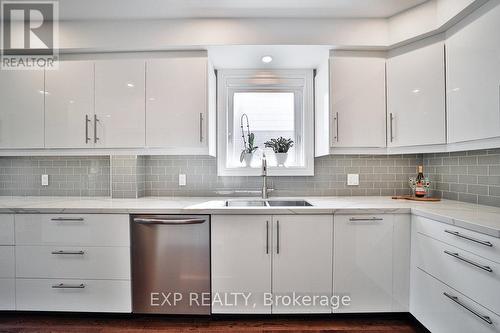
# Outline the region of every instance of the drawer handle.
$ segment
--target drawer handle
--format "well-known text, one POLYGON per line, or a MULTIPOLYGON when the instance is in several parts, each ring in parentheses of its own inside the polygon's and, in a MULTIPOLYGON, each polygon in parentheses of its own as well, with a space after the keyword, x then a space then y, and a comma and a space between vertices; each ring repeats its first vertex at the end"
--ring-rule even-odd
POLYGON ((462 257, 457 253, 455 253, 448 251, 445 250, 444 253, 458 259, 476 267, 491 273, 494 271, 491 268, 491 267, 479 264, 473 261, 466 258, 462 257))
POLYGON ((83 255, 86 253, 83 251, 69 251, 60 250, 56 251, 52 251, 51 254, 56 255, 83 255))
POLYGON ((352 222, 366 222, 379 221, 383 221, 383 218, 373 217, 369 218, 350 218, 349 221, 352 222))
POLYGON ((155 225, 153 224, 174 225, 184 225, 197 224, 201 224, 207 221, 206 219, 199 219, 195 218, 191 219, 165 219, 145 218, 136 218, 132 221, 139 224, 144 224, 149 225, 147 224, 155 225))
POLYGON ((451 300, 464 308, 475 315, 476 316, 490 325, 493 325, 493 322, 489 316, 483 315, 476 311, 477 310, 472 309, 460 301, 458 297, 454 296, 451 295, 445 292, 443 292, 444 296, 445 296, 451 300))
POLYGON ((445 232, 453 235, 470 241, 475 242, 482 245, 490 247, 493 247, 493 245, 491 242, 487 241, 480 240, 466 235, 460 233, 456 231, 448 230, 444 230, 445 232))
POLYGON ((55 289, 83 289, 86 287, 83 283, 81 284, 69 284, 59 283, 61 284, 52 285, 52 288, 55 289))
POLYGON ((80 217, 76 218, 56 217, 58 218, 51 218, 51 221, 55 221, 59 222, 64 221, 68 221, 79 222, 84 221, 84 218, 80 217))

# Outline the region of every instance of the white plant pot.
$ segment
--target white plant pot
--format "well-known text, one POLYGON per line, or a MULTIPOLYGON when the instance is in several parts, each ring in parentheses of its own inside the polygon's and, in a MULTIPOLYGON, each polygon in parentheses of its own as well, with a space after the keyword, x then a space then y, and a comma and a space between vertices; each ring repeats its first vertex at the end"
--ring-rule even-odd
POLYGON ((245 167, 250 167, 251 165, 252 159, 253 157, 253 153, 245 153, 244 155, 244 159, 243 161, 245 165, 245 167))
POLYGON ((288 153, 275 153, 277 164, 279 166, 284 166, 284 165, 286 162, 288 157, 288 153))

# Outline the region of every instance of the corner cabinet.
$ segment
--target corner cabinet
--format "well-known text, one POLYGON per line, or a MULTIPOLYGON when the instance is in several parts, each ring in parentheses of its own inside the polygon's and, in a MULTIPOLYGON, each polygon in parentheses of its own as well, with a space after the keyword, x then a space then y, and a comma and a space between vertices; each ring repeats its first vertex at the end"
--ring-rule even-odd
POLYGON ((336 296, 350 296, 350 305, 342 305, 334 312, 341 313, 386 312, 408 312, 409 273, 410 263, 410 215, 401 215, 383 214, 381 215, 335 215, 334 232, 334 292, 336 296))
POLYGON ((213 79, 210 72, 208 58, 203 56, 187 56, 183 57, 175 57, 151 59, 146 62, 146 146, 150 148, 164 148, 177 149, 178 154, 200 153, 209 154, 209 117, 215 116, 215 109, 212 110, 209 99, 209 80, 213 79))
POLYGON ((304 301, 299 305, 288 304, 286 300, 294 294, 298 296, 332 296, 332 275, 331 271, 332 257, 333 215, 214 215, 211 220, 212 254, 212 313, 331 313, 330 307, 317 304, 304 306, 304 301), (250 295, 246 305, 242 296, 237 301, 234 297, 238 292, 250 295))
POLYGON ((479 9, 447 32, 447 39, 446 44, 448 123, 448 137, 450 143, 500 137, 500 44, 498 36, 500 29, 500 6, 498 2, 492 1, 479 9))
POLYGON ((44 148, 44 98, 47 93, 44 87, 44 70, 0 70, 0 99, 1 103, 0 118, 0 148, 13 149, 40 148, 44 148))
POLYGON ((330 79, 331 121, 331 147, 335 148, 344 147, 386 147, 386 133, 385 114, 386 110, 385 95, 385 54, 380 52, 373 52, 335 51, 330 59, 330 79))
POLYGON ((388 147, 402 147, 424 145, 446 144, 445 79, 445 73, 444 42, 439 38, 434 37, 400 48, 390 51, 387 63, 387 143, 388 147))

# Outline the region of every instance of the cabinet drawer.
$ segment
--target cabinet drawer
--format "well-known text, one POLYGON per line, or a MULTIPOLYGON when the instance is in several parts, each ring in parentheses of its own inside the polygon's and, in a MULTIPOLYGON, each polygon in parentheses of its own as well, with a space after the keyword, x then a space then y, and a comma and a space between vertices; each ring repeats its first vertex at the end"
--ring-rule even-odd
POLYGON ((0 246, 0 278, 14 278, 15 276, 15 263, 14 246, 0 246))
POLYGON ((62 278, 85 279, 117 279, 130 280, 130 248, 126 247, 66 247, 44 246, 16 246, 16 276, 19 278, 62 278))
POLYGON ((413 216, 413 221, 416 225, 417 232, 421 233, 455 246, 462 249, 484 257, 495 262, 500 263, 500 239, 472 231, 418 216, 413 216))
POLYGON ((131 281, 89 280, 45 279, 16 279, 16 304, 17 310, 28 311, 63 311, 86 312, 131 312, 131 281))
POLYGON ((15 241, 14 240, 14 215, 12 214, 0 214, 0 245, 14 245, 15 241))
POLYGON ((102 214, 18 214, 16 217, 15 229, 16 245, 64 245, 73 246, 78 245, 101 246, 130 246, 129 225, 129 215, 102 214))
POLYGON ((495 263, 486 259, 431 238, 421 234, 417 234, 415 248, 415 265, 419 268, 435 277, 451 287, 457 290, 478 302, 480 304, 500 315, 500 299, 498 296, 498 290, 500 290, 500 264, 495 263))
POLYGON ((8 279, 0 278, 0 310, 15 310, 15 280, 14 278, 8 279))
POLYGON ((447 286, 431 276, 419 269, 414 269, 412 281, 412 290, 410 312, 428 329, 432 332, 447 333, 483 333, 500 332, 500 317, 492 312, 481 306, 457 291, 447 286), (455 300, 449 298, 455 296, 455 300))

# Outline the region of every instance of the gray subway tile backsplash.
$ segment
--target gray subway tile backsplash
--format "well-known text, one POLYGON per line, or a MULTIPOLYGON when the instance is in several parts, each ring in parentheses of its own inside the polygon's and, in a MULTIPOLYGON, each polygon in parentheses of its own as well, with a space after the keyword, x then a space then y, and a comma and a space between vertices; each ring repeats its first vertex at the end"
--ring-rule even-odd
MULTIPOLYGON (((0 157, 0 195, 41 196, 110 196, 118 198, 132 198, 146 196, 257 196, 262 183, 260 177, 217 177, 216 159, 209 156, 118 156, 22 157, 0 157), (187 174, 187 186, 178 186, 178 173, 187 174), (41 186, 41 174, 49 174, 49 186, 41 186)), ((269 187, 274 189, 272 196, 384 196, 405 194, 409 193, 407 182, 409 176, 415 176, 417 164, 424 164, 424 173, 429 176, 432 182, 433 194, 447 199, 491 205, 500 207, 500 149, 449 153, 397 155, 384 156, 372 155, 333 155, 315 158, 315 176, 289 177, 269 177, 269 187), (360 186, 346 186, 347 173, 360 173, 360 186)))

